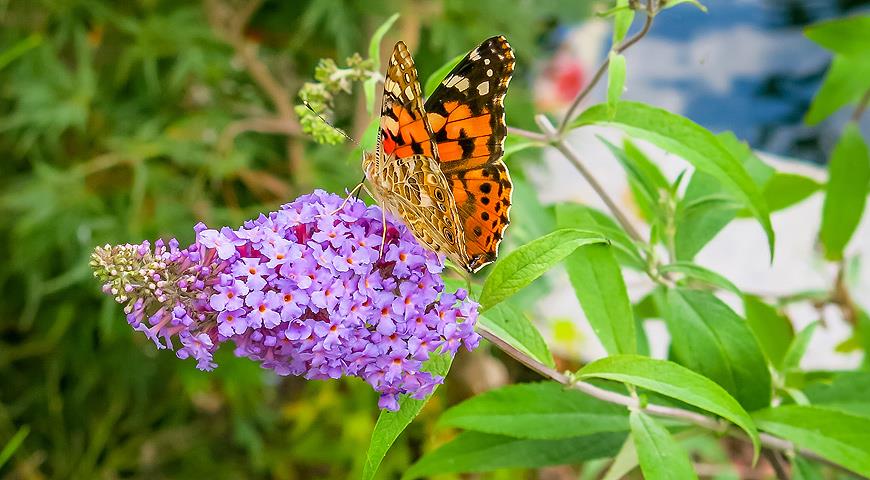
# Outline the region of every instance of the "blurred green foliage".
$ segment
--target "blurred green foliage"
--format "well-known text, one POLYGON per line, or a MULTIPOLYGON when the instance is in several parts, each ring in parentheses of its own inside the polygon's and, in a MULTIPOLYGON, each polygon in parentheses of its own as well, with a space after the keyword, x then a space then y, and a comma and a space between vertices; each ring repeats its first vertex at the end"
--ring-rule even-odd
MULTIPOLYGON (((348 146, 316 146, 301 135, 293 109, 297 89, 310 78, 319 59, 364 54, 373 30, 395 11, 402 14, 381 48, 401 38, 413 48, 420 72, 430 72, 492 34, 506 33, 517 53, 520 66, 508 101, 511 125, 531 126, 532 106, 524 76, 537 53, 540 35, 557 23, 581 19, 591 6, 586 2, 466 1, 232 1, 0 0, 0 245, 5 255, 0 268, 0 449, 0 475, 15 478, 347 478, 359 473, 362 453, 377 415, 375 394, 360 382, 310 382, 277 378, 224 350, 215 373, 206 375, 129 331, 118 306, 102 294, 87 265, 94 245, 175 236, 183 242, 192 240, 194 223, 236 225, 316 187, 338 192, 357 181, 359 156, 350 155, 348 146)), ((381 474, 387 479, 419 456, 422 438, 451 394, 445 388, 389 454, 381 474)), ((369 122, 360 92, 338 100, 336 125, 359 137, 369 122)), ((547 216, 535 215, 535 200, 518 198, 515 233, 523 242, 547 231, 547 216)))

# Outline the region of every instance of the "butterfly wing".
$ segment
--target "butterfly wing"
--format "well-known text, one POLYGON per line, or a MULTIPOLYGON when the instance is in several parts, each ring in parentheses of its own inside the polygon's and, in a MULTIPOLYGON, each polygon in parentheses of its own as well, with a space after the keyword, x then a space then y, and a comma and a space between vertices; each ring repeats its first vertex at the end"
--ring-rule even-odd
POLYGON ((503 36, 489 38, 472 51, 456 65, 426 101, 424 108, 437 145, 436 149, 443 173, 447 179, 459 213, 469 261, 465 268, 472 272, 495 260, 498 247, 508 223, 512 186, 506 165, 502 161, 504 140, 507 130, 504 118, 503 100, 514 69, 515 59, 511 47, 503 36))
POLYGON ((398 41, 390 59, 385 78, 379 137, 379 153, 375 162, 367 163, 366 173, 373 187, 373 193, 381 206, 404 222, 419 241, 433 251, 446 253, 451 260, 464 266, 467 262, 457 209, 448 181, 440 169, 432 131, 424 110, 422 93, 413 60, 404 43, 398 41))
POLYGON ((394 156, 398 158, 405 158, 414 155, 423 155, 437 159, 437 153, 432 136, 432 130, 425 113, 422 93, 413 60, 405 44, 400 41, 395 45, 393 53, 390 58, 385 78, 380 123, 379 144, 384 156, 394 156))

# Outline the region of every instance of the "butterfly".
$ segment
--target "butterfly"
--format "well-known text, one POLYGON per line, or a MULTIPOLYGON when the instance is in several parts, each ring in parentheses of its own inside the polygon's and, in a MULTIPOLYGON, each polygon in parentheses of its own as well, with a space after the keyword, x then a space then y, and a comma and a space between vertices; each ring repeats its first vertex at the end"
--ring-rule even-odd
POLYGON ((434 251, 443 253, 453 262, 472 273, 495 260, 498 248, 509 221, 512 185, 506 165, 502 160, 506 132, 503 101, 515 66, 513 51, 504 36, 496 36, 486 40, 470 52, 451 70, 425 102, 413 60, 405 44, 400 41, 395 46, 386 71, 377 149, 364 155, 363 168, 372 188, 372 195, 384 210, 403 221, 421 244, 434 251))

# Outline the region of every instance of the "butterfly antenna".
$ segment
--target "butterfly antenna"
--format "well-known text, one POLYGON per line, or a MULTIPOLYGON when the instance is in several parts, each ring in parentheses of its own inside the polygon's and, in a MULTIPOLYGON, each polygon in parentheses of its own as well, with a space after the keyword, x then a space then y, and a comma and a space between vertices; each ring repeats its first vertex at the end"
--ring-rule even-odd
POLYGON ((359 142, 350 136, 342 130, 336 127, 328 121, 307 102, 308 101, 303 100, 303 104, 323 122, 331 128, 356 145, 356 146, 360 146, 359 142))

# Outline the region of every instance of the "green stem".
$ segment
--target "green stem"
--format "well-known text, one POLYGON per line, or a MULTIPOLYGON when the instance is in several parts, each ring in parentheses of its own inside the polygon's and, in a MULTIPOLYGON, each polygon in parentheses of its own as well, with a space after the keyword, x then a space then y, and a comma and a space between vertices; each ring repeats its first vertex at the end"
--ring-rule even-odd
POLYGON ((860 119, 867 107, 870 102, 870 88, 864 94, 862 98, 859 102, 856 108, 853 112, 849 121, 857 123, 860 119))
MULTIPOLYGON (((608 56, 599 67, 589 84, 576 96, 563 119, 558 129, 559 136, 563 134, 567 128, 571 120, 575 117, 575 113, 581 102, 591 92, 593 88, 601 79, 609 67, 610 57, 608 56)), ((618 54, 623 52, 643 38, 650 30, 655 13, 652 6, 652 0, 647 3, 645 22, 641 30, 636 34, 612 50, 618 54)))

